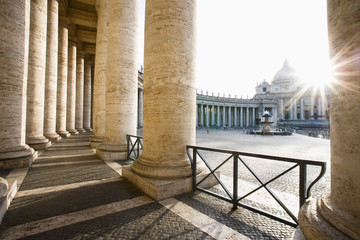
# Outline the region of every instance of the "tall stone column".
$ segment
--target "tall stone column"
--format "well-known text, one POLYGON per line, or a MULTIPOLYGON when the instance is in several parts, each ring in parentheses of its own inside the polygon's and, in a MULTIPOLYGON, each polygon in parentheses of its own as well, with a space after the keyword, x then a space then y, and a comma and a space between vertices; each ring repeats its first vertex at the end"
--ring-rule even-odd
POLYGON ((223 125, 224 129, 226 125, 226 108, 227 107, 223 106, 223 125))
POLYGON ((304 234, 307 239, 360 239, 360 163, 359 159, 360 153, 360 122, 356 120, 360 118, 360 93, 349 86, 360 86, 360 77, 359 72, 360 60, 359 56, 360 42, 360 20, 359 16, 360 8, 360 1, 328 0, 328 29, 329 35, 330 57, 335 61, 334 65, 339 67, 334 71, 338 73, 337 80, 336 91, 330 93, 330 119, 331 138, 330 142, 331 156, 331 190, 329 194, 324 195, 320 198, 308 201, 301 209, 299 215, 299 220, 300 226, 304 234))
POLYGON ((249 127, 249 107, 246 107, 246 127, 249 127))
POLYGON ((26 131, 26 143, 35 149, 45 149, 51 145, 51 142, 44 135, 44 107, 45 85, 46 52, 47 26, 47 0, 37 0, 32 2, 31 0, 29 45, 29 49, 27 93, 26 131))
POLYGON ((237 127, 238 126, 237 123, 238 122, 237 117, 237 109, 239 108, 235 107, 234 108, 234 126, 237 127))
POLYGON ((217 106, 217 126, 220 127, 221 125, 220 126, 221 122, 221 117, 220 110, 220 106, 217 106))
POLYGON ((83 125, 85 130, 89 132, 90 131, 92 131, 91 124, 91 92, 92 94, 91 87, 92 67, 92 62, 88 61, 85 61, 84 74, 84 100, 83 119, 83 125))
POLYGON ((253 107, 252 110, 252 126, 255 126, 255 107, 253 107))
POLYGON ((47 46, 46 55, 46 66, 45 89, 44 116, 44 134, 49 140, 53 141, 57 141, 62 138, 56 133, 56 109, 57 87, 58 53, 58 20, 59 16, 58 12, 59 5, 58 0, 48 0, 47 21, 47 39, 46 48, 47 46))
POLYGON ((78 132, 75 128, 75 122, 76 100, 76 77, 77 47, 75 42, 71 40, 69 40, 68 47, 68 70, 67 87, 67 91, 66 124, 66 129, 72 134, 78 134, 78 132))
POLYGON ((216 106, 212 105, 211 110, 211 126, 215 126, 215 107, 216 106))
POLYGON ((297 101, 295 98, 293 101, 293 119, 295 120, 299 119, 297 117, 297 101))
MULTIPOLYGON (((125 0, 121 1, 115 0, 110 0, 109 13, 109 33, 108 38, 106 95, 105 128, 105 137, 103 142, 97 147, 96 152, 99 157, 104 160, 124 160, 127 155, 127 151, 126 134, 136 135, 137 121, 138 76, 137 63, 137 40, 139 32, 138 29, 138 0, 125 0)), ((174 108, 178 107, 174 104, 174 108)))
POLYGON ((300 119, 303 120, 304 120, 304 100, 305 99, 301 98, 300 109, 300 119))
POLYGON ((37 153, 25 143, 25 130, 26 108, 27 75, 28 63, 28 46, 30 15, 30 1, 26 0, 19 0, 15 4, 13 0, 5 0, 1 2, 1 7, 7 11, 0 10, 0 52, 5 54, 1 54, 0 59, 0 107, 1 111, 0 118, 0 169, 21 168, 29 167, 33 161, 37 157, 37 153), (9 12, 14 14, 7 14, 9 12))
POLYGON ((75 129, 79 132, 86 132, 84 128, 83 122, 84 98, 84 71, 85 65, 84 54, 83 52, 78 50, 77 52, 76 69, 76 99, 75 104, 76 102, 75 113, 75 129))
POLYGON ((240 127, 243 127, 243 107, 240 107, 239 111, 240 109, 240 127))
POLYGON ((310 116, 311 114, 310 119, 314 119, 313 115, 314 117, 314 100, 312 95, 310 98, 310 116))
POLYGON ((104 139, 105 133, 105 102, 106 84, 107 62, 107 52, 108 30, 109 4, 109 0, 102 0, 97 2, 97 12, 98 16, 97 25, 96 46, 95 63, 94 75, 93 108, 93 134, 91 135, 90 142, 92 148, 96 148, 104 139))
POLYGON ((206 105, 206 127, 209 127, 209 115, 210 117, 209 110, 209 105, 206 105))
POLYGON ((203 113, 204 108, 203 104, 200 104, 200 126, 202 127, 204 124, 204 111, 203 113))
POLYGON ((228 124, 230 128, 232 125, 232 117, 231 106, 229 106, 228 109, 228 124))
POLYGON ((67 87, 68 65, 68 30, 69 22, 68 18, 63 17, 59 17, 59 24, 58 59, 58 70, 57 89, 57 93, 56 124, 56 132, 62 137, 67 137, 71 134, 66 130, 66 119, 67 87))
POLYGON ((138 89, 138 125, 141 129, 143 126, 143 89, 138 89))
MULTIPOLYGON (((322 111, 322 103, 321 96, 319 96, 317 100, 318 115, 319 117, 321 115, 322 111)), ((320 118, 317 119, 320 120, 320 118)))
POLYGON ((194 103, 196 102, 195 70, 196 0, 147 0, 146 5, 145 48, 144 99, 144 120, 146 124, 143 131, 144 150, 140 158, 133 163, 133 171, 140 177, 139 181, 132 181, 140 188, 147 192, 147 187, 143 183, 146 178, 164 180, 155 182, 153 190, 149 189, 148 194, 156 199, 164 198, 191 191, 191 182, 192 170, 185 149, 186 145, 194 145, 196 132, 193 123, 195 119, 194 103), (168 106, 177 106, 172 109, 168 106), (163 187, 166 182, 165 190, 163 187))
POLYGON ((289 99, 289 103, 290 117, 289 116, 290 120, 293 120, 294 119, 294 115, 293 108, 294 110, 293 104, 293 100, 291 99, 289 99))
POLYGON ((281 119, 285 119, 284 110, 284 100, 282 99, 280 99, 280 109, 281 119))

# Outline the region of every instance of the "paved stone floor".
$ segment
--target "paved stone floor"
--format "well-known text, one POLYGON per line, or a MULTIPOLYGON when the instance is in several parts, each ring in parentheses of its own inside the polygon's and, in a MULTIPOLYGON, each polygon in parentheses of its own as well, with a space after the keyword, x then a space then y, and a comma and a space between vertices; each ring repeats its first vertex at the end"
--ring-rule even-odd
MULTIPOLYGON (((128 181, 121 177, 121 167, 130 163, 125 161, 101 161, 89 146, 88 140, 89 134, 78 134, 62 140, 43 152, 29 169, 17 170, 19 191, 10 206, 0 227, 0 239, 285 239, 291 237, 294 228, 242 208, 232 210, 232 205, 200 192, 186 194, 157 202, 146 196, 128 181)), ((250 136, 236 130, 230 131, 211 130, 209 134, 203 130, 197 130, 197 144, 203 146, 308 159, 316 159, 329 161, 329 140, 311 138, 297 135, 283 137, 269 136, 250 136)), ((273 184, 274 191, 286 200, 290 201, 289 205, 296 211, 297 199, 295 178, 297 173, 292 173, 282 181, 273 184)), ((285 215, 263 191, 245 200, 244 202, 282 216, 285 215)), ((263 178, 268 178, 284 165, 277 163, 268 165, 254 161, 253 165, 263 178)), ((246 175, 244 169, 240 169, 239 176, 240 186, 238 191, 245 191, 257 184, 251 176, 246 175)), ((224 165, 220 171, 224 184, 231 184, 231 166, 224 165)), ((326 176, 314 189, 317 195, 329 188, 329 170, 326 176)), ((8 171, 1 171, 0 176, 9 177, 15 174, 8 171)), ((217 159, 208 153, 203 154, 216 164, 217 159)), ((309 177, 316 176, 316 170, 309 169, 309 177)), ((221 189, 216 185, 212 190, 221 193, 221 189)))

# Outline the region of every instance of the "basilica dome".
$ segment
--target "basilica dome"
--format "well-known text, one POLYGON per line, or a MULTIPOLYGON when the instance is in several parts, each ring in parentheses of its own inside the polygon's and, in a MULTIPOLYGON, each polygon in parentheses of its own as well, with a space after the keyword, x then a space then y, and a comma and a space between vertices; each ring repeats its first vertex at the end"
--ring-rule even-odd
POLYGON ((291 83, 294 83, 298 81, 298 77, 296 72, 295 69, 290 66, 288 60, 285 60, 282 68, 278 70, 274 76, 272 83, 293 82, 291 83))

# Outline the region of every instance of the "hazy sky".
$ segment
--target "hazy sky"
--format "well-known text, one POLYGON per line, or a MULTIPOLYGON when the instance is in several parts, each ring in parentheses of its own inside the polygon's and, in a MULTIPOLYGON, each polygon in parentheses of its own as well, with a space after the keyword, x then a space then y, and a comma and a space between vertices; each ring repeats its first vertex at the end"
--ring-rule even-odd
MULTIPOLYGON (((246 97, 252 97, 255 92, 256 83, 265 79, 270 82, 277 70, 281 68, 286 57, 292 67, 296 69, 304 81, 315 81, 322 77, 328 63, 328 48, 327 29, 326 0, 197 0, 197 76, 196 83, 198 90, 208 91, 215 94, 228 94, 246 97)), ((143 8, 145 0, 141 0, 143 8)))

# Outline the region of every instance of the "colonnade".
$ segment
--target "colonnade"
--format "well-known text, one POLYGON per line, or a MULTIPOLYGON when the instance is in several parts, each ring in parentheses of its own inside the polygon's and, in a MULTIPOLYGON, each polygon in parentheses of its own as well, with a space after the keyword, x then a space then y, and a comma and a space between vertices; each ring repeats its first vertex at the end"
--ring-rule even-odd
POLYGON ((286 119, 285 109, 289 110, 288 111, 288 119, 291 120, 319 119, 314 116, 320 116, 325 119, 328 103, 328 99, 321 96, 311 96, 307 97, 301 97, 297 99, 291 98, 286 99, 282 98, 278 101, 280 111, 278 116, 282 119, 286 119), (305 104, 305 101, 308 101, 308 104, 305 104), (305 113, 307 111, 308 115, 307 117, 305 113))
POLYGON ((256 124, 256 117, 259 113, 257 107, 240 106, 223 106, 211 104, 197 104, 196 108, 197 112, 196 117, 197 115, 196 126, 215 127, 254 127, 256 124))
POLYGON ((75 134, 79 132, 90 131, 91 99, 91 65, 76 39, 69 38, 68 30, 69 20, 65 17, 59 16, 59 2, 55 0, 47 0, 31 1, 21 0, 16 2, 10 1, 3 1, 1 7, 17 14, 1 15, 1 52, 6 53, 2 56, 0 68, 1 76, 1 113, 0 128, 1 132, 0 145, 0 167, 5 168, 24 167, 29 166, 36 157, 36 153, 33 149, 37 150, 46 149, 51 145, 51 141, 57 141, 64 137, 69 136, 69 132, 75 134))

